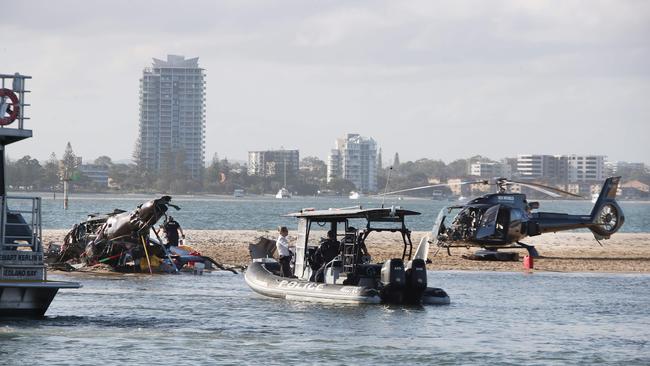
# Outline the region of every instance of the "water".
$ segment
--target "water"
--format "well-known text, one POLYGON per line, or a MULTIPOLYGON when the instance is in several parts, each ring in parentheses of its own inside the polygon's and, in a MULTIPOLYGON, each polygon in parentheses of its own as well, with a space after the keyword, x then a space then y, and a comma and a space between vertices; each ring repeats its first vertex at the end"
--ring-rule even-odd
MULTIPOLYGON (((259 229, 263 230, 274 229, 279 225, 294 227, 297 220, 280 216, 287 213, 296 212, 303 208, 312 207, 319 209, 347 207, 361 204, 364 207, 380 207, 382 199, 366 198, 356 201, 338 197, 296 197, 286 200, 280 200, 270 196, 257 196, 238 198, 223 196, 175 196, 171 202, 182 207, 180 212, 170 208, 170 212, 186 229, 233 229, 259 229)), ((60 194, 55 201, 50 194, 42 194, 42 217, 44 229, 67 229, 76 223, 83 221, 89 213, 99 213, 112 212, 115 207, 129 211, 134 209, 138 204, 157 197, 152 195, 116 195, 112 194, 72 195, 68 211, 62 209, 62 200, 60 194)), ((419 199, 410 199, 398 200, 390 197, 385 203, 387 207, 394 205, 421 212, 420 216, 408 217, 407 222, 412 231, 430 231, 440 209, 447 205, 457 203, 419 199)), ((650 202, 638 202, 622 201, 620 204, 627 219, 620 232, 648 232, 650 228, 650 202)), ((594 204, 588 201, 541 201, 541 211, 560 212, 575 214, 589 214, 594 204)))
POLYGON ((650 275, 538 273, 530 275, 519 273, 431 272, 428 283, 446 289, 452 298, 451 306, 405 307, 375 305, 361 306, 303 303, 260 297, 247 288, 241 274, 215 272, 199 277, 188 275, 166 276, 128 275, 124 276, 50 275, 52 279, 81 281, 84 288, 60 292, 43 320, 12 320, 0 322, 0 357, 5 365, 48 364, 52 365, 115 364, 338 364, 552 364, 556 365, 597 364, 650 365, 650 275))
MULTIPOLYGON (((81 289, 60 291, 43 320, 0 320, 0 357, 2 365, 79 365, 103 363, 118 364, 388 364, 597 364, 650 365, 650 275, 538 273, 533 274, 486 272, 431 272, 428 283, 444 288, 451 297, 452 305, 437 307, 352 306, 292 302, 261 297, 248 289, 241 274, 215 272, 200 276, 180 275, 176 276, 51 274, 50 279, 79 281, 85 286, 81 289)), ((301 197, 288 200, 277 200, 271 197, 248 197, 241 199, 211 196, 180 196, 173 199, 183 210, 171 213, 188 229, 271 229, 281 224, 293 226, 296 220, 279 216, 305 207, 328 208, 354 205, 377 206, 381 200, 301 197)), ((68 212, 61 209, 62 200, 43 197, 43 228, 54 229, 68 228, 91 212, 108 212, 116 208, 131 210, 138 204, 154 197, 137 195, 73 195, 68 212)), ((429 230, 439 209, 449 203, 415 199, 385 201, 387 205, 397 204, 424 214, 408 220, 412 230, 429 230)), ((622 232, 647 232, 650 227, 650 202, 620 202, 627 218, 622 232)), ((575 213, 590 213, 591 202, 561 201, 543 201, 542 210, 575 213)))

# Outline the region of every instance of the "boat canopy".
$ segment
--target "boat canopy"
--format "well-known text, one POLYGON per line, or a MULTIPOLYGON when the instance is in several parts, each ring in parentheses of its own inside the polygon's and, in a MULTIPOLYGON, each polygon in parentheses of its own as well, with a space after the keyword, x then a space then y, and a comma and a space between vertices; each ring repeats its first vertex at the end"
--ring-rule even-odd
POLYGON ((373 221, 394 221, 403 219, 405 216, 420 215, 420 213, 415 211, 392 207, 390 208, 372 208, 368 209, 356 208, 332 209, 326 210, 314 210, 304 209, 299 212, 285 215, 287 217, 305 218, 314 221, 321 221, 340 220, 352 218, 364 218, 373 221))

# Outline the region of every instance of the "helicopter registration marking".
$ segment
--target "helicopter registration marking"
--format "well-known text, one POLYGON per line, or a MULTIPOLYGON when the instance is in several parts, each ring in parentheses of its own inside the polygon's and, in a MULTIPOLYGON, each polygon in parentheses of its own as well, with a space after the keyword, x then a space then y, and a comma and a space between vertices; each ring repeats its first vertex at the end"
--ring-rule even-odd
POLYGON ((324 285, 325 284, 303 283, 299 283, 298 281, 294 281, 282 280, 278 285, 279 289, 280 288, 301 289, 319 291, 323 289, 324 285))

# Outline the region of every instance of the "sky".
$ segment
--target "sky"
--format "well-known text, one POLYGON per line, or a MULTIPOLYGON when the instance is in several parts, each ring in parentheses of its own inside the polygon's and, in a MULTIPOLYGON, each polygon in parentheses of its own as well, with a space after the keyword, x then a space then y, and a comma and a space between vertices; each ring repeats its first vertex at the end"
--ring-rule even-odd
POLYGON ((316 156, 325 160, 336 139, 350 132, 375 138, 387 162, 398 151, 402 161, 428 158, 448 161, 480 154, 494 159, 521 154, 606 154, 610 160, 650 162, 650 1, 477 1, 142 1, 0 0, 3 10, 12 9, 0 21, 0 73, 31 74, 27 128, 33 129, 35 138, 9 146, 7 155, 14 160, 26 154, 44 161, 54 151, 60 158, 68 141, 85 162, 106 154, 115 160, 130 159, 138 132, 139 79, 154 57, 164 59, 168 53, 200 58, 199 65, 206 70, 206 161, 214 155, 245 161, 249 150, 299 148, 301 157, 316 156))

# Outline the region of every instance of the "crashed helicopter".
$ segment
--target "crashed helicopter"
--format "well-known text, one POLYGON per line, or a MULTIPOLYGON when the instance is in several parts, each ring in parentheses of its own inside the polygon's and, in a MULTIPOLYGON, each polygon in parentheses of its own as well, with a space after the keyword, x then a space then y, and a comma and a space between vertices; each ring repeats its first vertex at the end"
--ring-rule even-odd
MULTIPOLYGON (((611 177, 606 179, 591 212, 583 215, 549 212, 533 212, 539 208, 539 202, 528 202, 524 193, 507 193, 508 188, 514 185, 525 186, 556 198, 562 195, 583 198, 584 197, 552 187, 530 182, 522 182, 501 178, 496 179, 497 193, 488 194, 471 200, 466 205, 454 205, 443 208, 435 221, 429 242, 441 249, 455 247, 481 247, 487 250, 477 252, 478 259, 499 259, 497 250, 501 248, 525 248, 531 257, 538 257, 539 253, 533 246, 522 243, 522 239, 547 233, 584 228, 589 229, 597 240, 608 239, 622 227, 625 217, 615 198, 621 177, 611 177)), ((384 193, 387 195, 446 185, 444 183, 384 193)), ((485 181, 467 182, 459 184, 490 184, 485 181)))
POLYGON ((180 210, 178 206, 172 204, 170 195, 139 204, 136 209, 130 212, 118 209, 108 214, 90 214, 86 221, 74 225, 65 237, 64 242, 59 251, 50 254, 54 259, 49 261, 51 265, 72 263, 88 266, 99 264, 104 264, 119 272, 131 272, 152 271, 174 273, 179 271, 186 265, 192 266, 196 263, 202 263, 204 268, 209 269, 214 265, 221 269, 227 269, 210 258, 203 256, 192 248, 183 246, 177 247, 164 245, 154 226, 161 218, 165 217, 169 207, 180 210))

